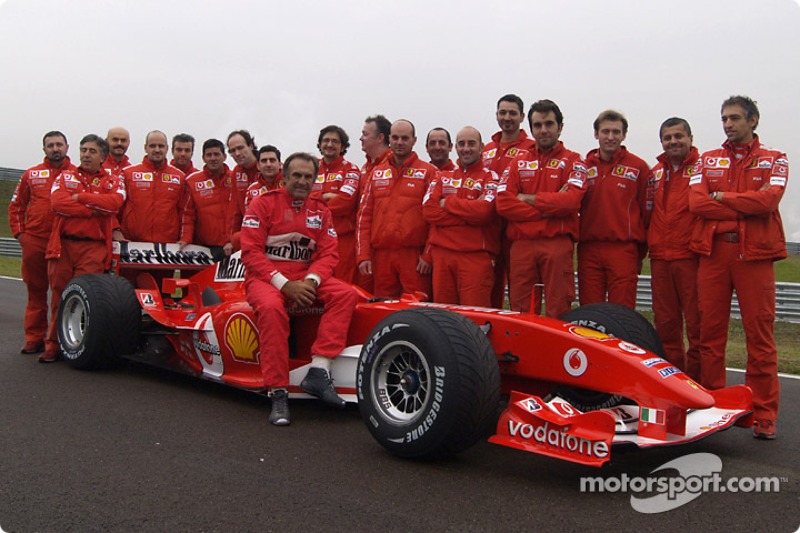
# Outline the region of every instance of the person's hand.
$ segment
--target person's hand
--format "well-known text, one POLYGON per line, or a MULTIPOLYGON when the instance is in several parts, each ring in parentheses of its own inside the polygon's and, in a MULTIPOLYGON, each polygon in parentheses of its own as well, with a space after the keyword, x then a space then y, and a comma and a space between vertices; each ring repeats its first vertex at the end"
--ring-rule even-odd
POLYGON ((430 274, 432 269, 430 264, 421 257, 418 259, 418 264, 416 269, 418 273, 425 275, 430 274))
POLYGON ((223 247, 223 250, 226 256, 230 256, 233 252, 233 246, 231 242, 227 242, 223 247))
POLYGON ((365 260, 365 261, 360 262, 358 267, 359 271, 362 275, 372 275, 372 265, 371 260, 365 260))
POLYGON ((299 280, 297 281, 289 281, 282 286, 281 291, 288 301, 302 308, 308 307, 316 300, 316 284, 309 280, 299 280))
POLYGON ((114 229, 112 233, 112 240, 119 241, 126 241, 126 240, 123 234, 120 229, 114 229))

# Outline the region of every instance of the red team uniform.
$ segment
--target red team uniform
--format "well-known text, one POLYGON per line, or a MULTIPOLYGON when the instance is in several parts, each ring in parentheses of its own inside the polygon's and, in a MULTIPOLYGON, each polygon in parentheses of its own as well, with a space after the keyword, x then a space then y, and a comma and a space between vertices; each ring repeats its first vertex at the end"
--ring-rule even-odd
POLYGON ((309 273, 316 274, 321 280, 316 293, 317 298, 324 306, 316 339, 311 349, 313 355, 333 358, 344 349, 348 330, 340 325, 349 323, 358 297, 351 287, 333 277, 333 271, 338 259, 337 242, 330 212, 322 201, 316 199, 294 200, 285 189, 278 189, 254 199, 243 222, 241 234, 242 258, 246 266, 245 282, 248 299, 254 310, 259 331, 260 359, 265 387, 284 388, 289 386, 289 318, 284 297, 280 290, 285 281, 303 280, 309 273))
POLYGON ((155 242, 175 242, 179 241, 190 242, 191 234, 186 235, 182 233, 182 222, 189 198, 185 186, 185 176, 181 171, 171 165, 163 164, 157 168, 146 156, 141 164, 129 166, 120 174, 125 184, 127 199, 121 211, 120 222, 121 230, 126 239, 134 241, 155 242))
POLYGON ((184 218, 184 233, 191 237, 189 242, 209 246, 221 247, 231 241, 231 221, 235 207, 233 197, 235 193, 232 175, 227 166, 223 165, 223 173, 216 177, 211 175, 206 168, 187 177, 186 183, 189 199, 184 218))
POLYGON ((66 156, 60 167, 54 167, 46 157, 43 163, 26 170, 21 177, 12 197, 9 207, 9 224, 12 235, 19 240, 22 248, 22 279, 26 285, 28 297, 24 320, 25 339, 27 343, 39 344, 44 341, 48 325, 48 308, 47 293, 49 286, 47 261, 45 254, 53 223, 53 214, 50 198, 53 181, 63 171, 74 171, 76 168, 66 156))
POLYGON ((431 185, 423 205, 423 216, 430 225, 429 247, 433 262, 433 298, 434 302, 490 307, 493 284, 493 269, 494 259, 499 251, 499 235, 494 231, 496 215, 494 206, 499 180, 497 174, 492 171, 484 169, 482 161, 478 160, 467 168, 459 166, 456 170, 441 172, 431 185))
POLYGON ((763 146, 756 135, 751 142, 742 146, 726 141, 721 148, 706 152, 700 157, 698 172, 691 180, 689 198, 691 212, 701 217, 692 234, 691 249, 700 255, 698 278, 698 293, 701 321, 700 343, 701 381, 706 388, 719 389, 726 385, 725 356, 732 290, 736 290, 745 331, 748 356, 745 383, 753 390, 754 418, 758 421, 776 422, 779 402, 779 381, 777 375, 777 349, 774 342, 773 325, 775 318, 775 279, 773 262, 787 257, 783 226, 778 206, 786 188, 789 171, 786 153, 763 146), (709 198, 713 192, 723 192, 723 197, 719 201, 709 198))
POLYGON ((551 150, 543 153, 535 146, 514 161, 501 181, 497 202, 497 212, 508 221, 506 235, 511 242, 510 257, 510 281, 511 309, 524 312, 530 311, 533 293, 533 308, 537 315, 541 309, 542 289, 536 285, 543 285, 547 316, 556 318, 569 311, 574 297, 574 271, 573 266, 574 242, 578 239, 579 231, 578 213, 585 190, 586 168, 578 153, 568 150, 560 141, 551 150), (523 201, 516 196, 520 194, 536 194, 535 206, 523 201))
POLYGON ((646 243, 647 196, 650 178, 650 166, 622 145, 609 162, 601 160, 598 148, 590 152, 586 156, 587 176, 587 186, 580 213, 580 233, 578 249, 579 300, 581 305, 607 301, 635 308, 639 265, 646 243))

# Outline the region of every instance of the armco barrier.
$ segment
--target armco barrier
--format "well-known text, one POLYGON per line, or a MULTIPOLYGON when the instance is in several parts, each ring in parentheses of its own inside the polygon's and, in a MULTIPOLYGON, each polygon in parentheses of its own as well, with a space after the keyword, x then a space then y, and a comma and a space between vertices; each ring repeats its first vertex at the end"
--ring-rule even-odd
MULTIPOLYGON (((800 283, 787 283, 781 282, 776 284, 776 320, 796 323, 800 323, 800 283)), ((637 309, 644 310, 652 310, 652 296, 650 282, 650 276, 640 276, 637 289, 637 309)), ((0 238, 0 257, 21 257, 21 249, 16 239, 10 238, 0 238)), ((737 299, 735 294, 732 301, 731 315, 737 318, 741 317, 737 299)), ((576 280, 576 295, 577 293, 577 278, 576 280)))

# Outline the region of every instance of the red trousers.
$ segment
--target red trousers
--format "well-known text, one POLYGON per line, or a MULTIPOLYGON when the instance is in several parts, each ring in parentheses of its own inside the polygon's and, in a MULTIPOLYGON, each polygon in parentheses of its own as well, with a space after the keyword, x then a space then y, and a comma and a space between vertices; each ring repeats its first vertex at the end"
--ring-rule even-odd
POLYGON ((636 242, 591 241, 579 243, 578 248, 578 272, 580 305, 602 302, 606 301, 623 305, 635 310, 639 260, 638 247, 636 242))
POLYGON ((48 272, 50 281, 51 301, 51 316, 50 325, 46 341, 46 351, 51 353, 60 351, 57 332, 57 322, 58 308, 63 290, 71 279, 81 274, 96 273, 102 273, 106 262, 107 248, 105 243, 100 241, 77 241, 61 239, 61 254, 59 258, 48 260, 48 272))
POLYGON ((566 235, 557 237, 514 241, 511 247, 510 258, 510 289, 512 310, 523 312, 530 312, 532 298, 534 314, 540 314, 543 292, 546 305, 546 317, 557 318, 568 312, 575 297, 573 261, 574 247, 572 239, 566 235))
MULTIPOLYGON (((284 388, 289 386, 289 358, 288 339, 290 331, 289 319, 283 294, 268 282, 258 279, 246 278, 246 292, 248 301, 254 310, 259 333, 260 361, 265 387, 284 388)), ((335 278, 328 278, 317 288, 317 301, 323 303, 324 311, 321 317, 316 339, 311 348, 313 355, 335 358, 345 348, 349 326, 357 301, 357 295, 349 285, 335 278)))
POLYGON ((29 233, 23 233, 20 237, 20 244, 22 248, 22 261, 21 265, 22 279, 26 285, 28 298, 24 319, 25 342, 39 343, 44 341, 48 327, 48 306, 47 293, 49 288, 48 265, 45 254, 49 238, 36 236, 29 233))
POLYGON ((380 297, 398 298, 404 293, 412 294, 416 292, 422 292, 430 298, 432 292, 430 275, 423 275, 417 272, 418 263, 421 253, 420 249, 415 247, 405 247, 397 249, 373 249, 372 254, 372 264, 374 283, 374 295, 380 297))
POLYGON ((654 324, 662 342, 667 360, 688 374, 692 378, 700 382, 700 357, 699 353, 700 335, 700 318, 697 293, 697 275, 699 262, 697 258, 670 261, 651 259, 651 280, 654 324), (684 342, 684 320, 688 342, 688 351, 684 342))
POLYGON ((472 306, 490 307, 492 290, 494 283, 494 269, 492 257, 488 252, 458 252, 435 246, 432 248, 433 268, 432 278, 434 302, 441 303, 456 304, 472 306))
POLYGON ((356 263, 356 244, 355 233, 349 233, 347 234, 338 236, 338 245, 339 261, 335 269, 334 273, 337 278, 348 283, 353 284, 357 283, 357 277, 358 271, 356 263))
POLYGON ((753 390, 754 416, 756 420, 777 420, 780 387, 777 372, 777 350, 774 340, 773 326, 775 318, 775 279, 773 262, 769 260, 757 261, 744 261, 740 259, 739 244, 715 238, 711 256, 700 256, 698 274, 698 298, 700 313, 700 340, 701 384, 710 389, 719 389, 726 385, 725 355, 731 304, 732 290, 736 290, 746 338, 747 358, 745 383, 753 390))

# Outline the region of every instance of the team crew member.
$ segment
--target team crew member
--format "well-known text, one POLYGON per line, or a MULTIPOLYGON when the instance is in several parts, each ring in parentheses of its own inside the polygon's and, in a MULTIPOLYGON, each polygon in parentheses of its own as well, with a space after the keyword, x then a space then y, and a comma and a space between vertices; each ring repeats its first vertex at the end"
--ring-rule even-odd
POLYGON ((195 144, 195 140, 193 136, 185 133, 181 133, 174 136, 172 142, 172 154, 173 158, 169 163, 174 167, 180 170, 187 176, 199 170, 194 167, 192 160, 195 144))
POLYGON ((690 180, 689 210, 701 218, 693 231, 691 248, 700 255, 698 275, 698 298, 701 318, 700 349, 702 384, 713 390, 726 385, 725 354, 732 290, 736 290, 745 333, 748 357, 745 382, 753 391, 754 437, 768 439, 775 439, 779 400, 779 382, 777 374, 777 353, 773 331, 775 316, 775 279, 773 262, 787 257, 782 221, 778 207, 786 188, 789 172, 786 153, 762 145, 755 131, 761 118, 756 103, 746 96, 732 96, 723 103, 721 110, 722 123, 727 139, 721 148, 704 153, 700 160, 699 173, 690 180))
POLYGON ((453 144, 449 133, 445 128, 438 127, 432 129, 428 134, 426 140, 426 150, 430 158, 430 163, 436 167, 441 171, 452 171, 456 169, 456 165, 450 160, 450 154, 453 148, 453 144))
POLYGON ((627 150, 622 144, 628 132, 628 121, 620 112, 608 110, 601 113, 593 124, 595 137, 599 142, 599 148, 587 153, 587 187, 580 213, 580 238, 578 249, 579 300, 581 305, 607 301, 635 308, 638 277, 646 248, 646 225, 648 188, 651 173, 648 164, 627 150))
MULTIPOLYGON (((255 182, 251 183, 245 194, 244 207, 245 212, 254 198, 265 194, 269 191, 283 187, 283 176, 281 170, 281 155, 280 151, 277 147, 270 145, 264 145, 258 151, 258 164, 259 174, 255 182)), ((233 219, 231 230, 231 241, 234 252, 241 249, 240 241, 241 219, 244 214, 232 207, 233 219)))
POLYGON ((159 131, 153 131, 147 134, 144 148, 146 154, 141 164, 130 166, 123 170, 122 174, 127 194, 127 199, 121 211, 120 222, 121 232, 115 232, 114 239, 149 242, 177 242, 184 244, 190 241, 192 235, 182 233, 182 221, 188 201, 184 175, 180 170, 166 163, 168 148, 166 135, 159 131))
POLYGON ((232 173, 235 186, 234 198, 236 202, 236 209, 234 216, 240 221, 244 211, 244 204, 247 190, 250 184, 256 181, 259 174, 258 163, 258 153, 254 137, 246 130, 238 130, 230 133, 227 140, 228 152, 236 163, 232 173))
POLYGON ((103 272, 110 267, 112 230, 115 223, 115 216, 123 204, 126 198, 124 183, 119 176, 110 174, 101 167, 108 154, 108 142, 96 135, 87 135, 80 142, 80 166, 76 169, 65 170, 54 180, 51 192, 51 203, 54 213, 54 222, 47 249, 48 268, 51 296, 51 319, 44 353, 39 356, 39 362, 56 362, 60 355, 57 333, 57 312, 62 291, 71 278, 82 274, 103 272))
POLYGON ((253 200, 242 225, 242 258, 246 266, 245 282, 247 298, 254 310, 258 326, 264 384, 272 396, 270 422, 276 425, 288 425, 290 421, 287 397, 289 381, 289 354, 288 350, 289 318, 286 307, 306 308, 316 301, 322 302, 325 311, 321 317, 316 339, 311 348, 313 354, 311 366, 300 388, 334 406, 343 407, 345 402, 337 395, 330 376, 331 361, 345 348, 347 334, 357 298, 352 288, 332 276, 338 257, 336 237, 330 212, 323 201, 309 197, 318 170, 316 158, 307 153, 294 153, 287 158, 284 177, 285 187, 270 192, 253 200))
POLYGON ((374 274, 374 293, 379 296, 398 297, 403 293, 421 292, 430 297, 430 256, 422 256, 428 237, 428 226, 422 215, 422 201, 431 181, 436 175, 437 169, 428 163, 422 162, 413 150, 416 139, 414 126, 409 120, 398 120, 392 124, 390 138, 392 156, 373 170, 358 214, 357 257, 360 272, 365 275, 374 274))
POLYGON ((424 218, 430 225, 430 243, 433 271, 433 298, 434 302, 487 307, 491 305, 491 293, 493 285, 493 261, 499 250, 499 240, 496 232, 490 231, 491 223, 496 216, 494 205, 499 179, 494 172, 484 169, 481 156, 483 146, 479 131, 472 127, 465 127, 457 134, 456 147, 459 165, 456 170, 443 172, 432 183, 423 205, 424 218))
POLYGON ((131 163, 127 155, 127 151, 130 145, 130 134, 127 129, 120 127, 115 127, 108 130, 106 140, 109 146, 109 153, 103 164, 103 168, 108 170, 112 175, 121 175, 123 169, 130 165, 131 163))
POLYGON ((203 170, 190 175, 185 182, 189 199, 185 212, 183 234, 191 236, 191 242, 209 247, 216 262, 233 252, 231 240, 230 223, 234 206, 232 199, 234 192, 233 178, 229 169, 225 163, 225 145, 218 139, 209 139, 203 143, 203 160, 205 164, 203 170))
POLYGON ((43 136, 43 149, 45 156, 43 163, 30 168, 23 173, 12 197, 9 207, 9 226, 13 235, 19 242, 22 249, 22 279, 26 285, 28 296, 24 320, 25 343, 21 350, 23 354, 41 353, 45 348, 44 342, 48 325, 48 308, 47 293, 49 285, 47 263, 45 254, 53 223, 53 214, 50 202, 50 194, 53 181, 62 171, 75 169, 67 155, 69 147, 65 135, 58 131, 50 131, 43 136))
POLYGON ((579 233, 578 213, 585 190, 586 168, 579 154, 567 149, 559 139, 563 129, 563 115, 559 107, 550 100, 540 100, 532 105, 528 114, 529 125, 536 144, 514 161, 501 181, 497 202, 497 212, 508 220, 507 235, 512 242, 510 253, 510 279, 511 309, 523 312, 531 311, 532 293, 534 314, 540 314, 542 299, 542 284, 546 303, 546 316, 556 318, 569 311, 575 296, 573 263, 574 245, 579 233))
POLYGON ((310 197, 322 199, 327 205, 333 217, 333 222, 338 238, 339 262, 334 272, 336 277, 349 283, 356 283, 357 271, 355 241, 356 218, 358 209, 360 173, 359 168, 343 158, 350 144, 348 134, 340 126, 330 125, 320 131, 317 145, 322 157, 319 161, 319 169, 316 181, 310 197))
POLYGON ((650 257, 652 295, 655 327, 661 339, 667 359, 694 379, 700 380, 699 344, 700 340, 700 319, 697 298, 697 281, 698 257, 690 248, 690 240, 696 217, 689 212, 689 182, 697 173, 698 150, 692 145, 693 139, 690 126, 686 120, 674 117, 664 121, 660 129, 660 139, 664 152, 658 156, 658 162, 653 169, 653 199, 650 225, 648 229, 648 245, 650 257), (688 351, 684 343, 684 319, 688 341, 688 351))
MULTIPOLYGON (((506 94, 497 101, 496 118, 500 131, 493 135, 490 142, 486 144, 482 155, 484 166, 488 169, 493 171, 501 178, 508 168, 512 160, 518 157, 525 157, 534 146, 534 142, 521 127, 524 117, 524 105, 522 99, 514 94, 506 94)), ((501 238, 501 252, 498 256, 495 265, 495 277, 492 298, 492 307, 499 308, 503 307, 506 286, 509 274, 509 257, 511 244, 506 235, 505 227, 506 219, 498 218, 496 230, 501 238)))

